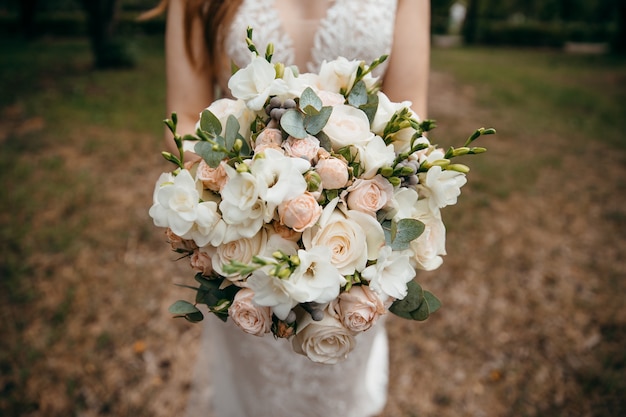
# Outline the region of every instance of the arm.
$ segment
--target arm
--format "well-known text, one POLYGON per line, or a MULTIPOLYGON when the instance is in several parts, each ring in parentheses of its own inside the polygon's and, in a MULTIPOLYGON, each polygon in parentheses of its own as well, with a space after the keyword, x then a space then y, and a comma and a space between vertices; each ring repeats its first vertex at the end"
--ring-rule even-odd
POLYGON ((427 104, 428 82, 430 59, 430 2, 426 0, 398 0, 393 47, 390 56, 389 65, 383 81, 383 91, 392 101, 399 102, 409 99, 412 103, 412 108, 423 121, 427 115, 427 104))
MULTIPOLYGON (((185 0, 170 0, 168 10, 166 32, 165 36, 167 100, 167 113, 168 117, 175 111, 178 116, 178 133, 182 135, 195 132, 195 125, 199 117, 200 112, 207 107, 213 100, 213 87, 210 69, 206 65, 200 68, 194 66, 185 48, 184 8, 185 0)), ((201 20, 195 19, 192 26, 191 39, 192 52, 197 62, 203 62, 207 53, 204 47, 201 20)), ((166 137, 168 151, 178 154, 176 148, 168 130, 166 137)))

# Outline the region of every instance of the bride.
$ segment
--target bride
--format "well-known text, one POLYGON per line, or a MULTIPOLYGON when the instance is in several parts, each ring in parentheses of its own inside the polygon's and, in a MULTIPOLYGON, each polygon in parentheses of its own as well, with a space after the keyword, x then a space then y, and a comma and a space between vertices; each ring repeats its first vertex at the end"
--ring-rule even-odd
MULTIPOLYGON (((275 45, 274 61, 297 65, 302 72, 316 72, 322 62, 339 56, 370 62, 386 53, 391 57, 374 73, 382 79, 382 90, 394 102, 411 101, 413 112, 425 118, 429 60, 429 1, 422 0, 171 0, 162 3, 161 7, 168 6, 166 35, 167 113, 178 113, 178 133, 194 133, 199 112, 220 96, 228 95, 226 84, 229 77, 231 60, 239 67, 246 66, 250 57, 245 41, 246 27, 253 27, 253 41, 262 51, 269 42, 275 45)), ((208 355, 209 369, 202 369, 211 376, 212 410, 203 410, 204 414, 218 417, 349 416, 362 417, 379 414, 385 405, 388 361, 387 339, 383 322, 379 322, 374 329, 359 335, 356 348, 345 361, 335 365, 318 364, 293 352, 290 343, 267 336, 261 338, 250 335, 210 317, 204 330, 206 343, 200 355, 208 355)), ((175 152, 173 141, 167 145, 175 152)))

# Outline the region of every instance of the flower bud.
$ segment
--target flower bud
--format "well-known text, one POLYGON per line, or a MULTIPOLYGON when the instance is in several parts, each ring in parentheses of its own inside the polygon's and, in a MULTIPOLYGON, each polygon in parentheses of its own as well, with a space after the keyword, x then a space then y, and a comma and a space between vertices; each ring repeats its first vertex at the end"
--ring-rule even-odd
POLYGON ((471 170, 470 169, 468 166, 461 164, 451 164, 446 167, 447 170, 450 170, 462 173, 467 173, 471 170))
POLYGON ((459 147, 461 148, 454 149, 452 156, 459 156, 468 154, 470 152, 470 148, 466 147, 459 147))
POLYGON ((321 186, 322 184, 322 180, 320 176, 317 172, 313 171, 308 171, 304 176, 304 178, 307 184, 307 191, 312 192, 316 191, 320 191, 321 186))
POLYGON ((401 180, 399 177, 391 177, 387 180, 395 187, 400 186, 402 181, 401 180))
POLYGON ((389 177, 393 175, 393 168, 388 166, 387 166, 380 168, 380 174, 384 177, 389 177))

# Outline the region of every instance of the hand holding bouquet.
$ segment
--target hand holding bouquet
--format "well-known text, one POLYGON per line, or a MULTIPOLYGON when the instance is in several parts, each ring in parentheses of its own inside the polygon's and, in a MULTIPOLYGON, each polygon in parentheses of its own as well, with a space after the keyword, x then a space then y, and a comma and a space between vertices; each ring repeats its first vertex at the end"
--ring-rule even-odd
POLYGON ((410 102, 394 103, 379 90, 379 82, 370 72, 387 58, 383 56, 370 64, 340 58, 323 64, 318 73, 299 73, 296 68, 271 62, 271 45, 261 57, 248 34, 248 42, 252 57, 250 65, 235 72, 228 83, 233 97, 217 100, 200 114, 195 135, 180 136, 176 131, 176 115, 167 121, 180 154, 163 153, 164 157, 176 165, 175 171, 162 174, 156 184, 150 215, 156 226, 165 228, 171 247, 189 259, 197 282, 195 302, 177 301, 169 311, 196 323, 204 317, 197 305, 202 304, 224 321, 230 318, 246 333, 291 339, 294 350, 317 362, 334 363, 346 357, 355 345, 354 335, 369 329, 386 310, 408 319, 423 320, 440 307, 439 299, 415 283, 416 269, 432 270, 440 266, 445 252, 445 227, 439 210, 455 203, 466 180, 467 166, 451 162, 456 156, 482 153, 486 149, 469 145, 481 135, 494 133, 493 129, 478 129, 461 148, 439 149, 422 134, 435 126, 431 120, 420 121, 410 108, 410 102), (190 149, 202 158, 198 163, 186 163, 184 156, 190 149))

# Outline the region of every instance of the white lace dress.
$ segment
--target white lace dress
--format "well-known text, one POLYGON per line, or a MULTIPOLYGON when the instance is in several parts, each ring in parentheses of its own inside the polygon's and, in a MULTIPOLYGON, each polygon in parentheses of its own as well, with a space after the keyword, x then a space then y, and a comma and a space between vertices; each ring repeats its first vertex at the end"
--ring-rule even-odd
MULTIPOLYGON (((317 364, 293 352, 290 341, 269 336, 258 337, 245 334, 229 321, 226 325, 214 317, 209 317, 204 332, 205 336, 204 353, 210 356, 211 407, 215 417, 364 417, 377 415, 385 405, 388 369, 388 349, 384 323, 380 322, 372 329, 358 335, 356 348, 344 362, 334 365, 317 364)), ((226 42, 226 52, 240 67, 246 65, 250 55, 244 42, 247 25, 254 28, 253 40, 261 52, 270 41, 275 45, 274 61, 298 65, 302 71, 317 71, 324 59, 331 60, 338 56, 370 62, 391 50, 396 1, 386 0, 314 0, 324 4, 325 14, 315 19, 290 19, 281 14, 280 0, 244 0, 226 42)))

